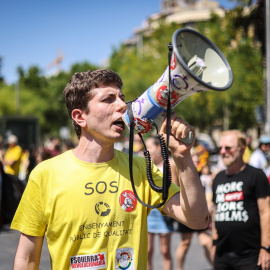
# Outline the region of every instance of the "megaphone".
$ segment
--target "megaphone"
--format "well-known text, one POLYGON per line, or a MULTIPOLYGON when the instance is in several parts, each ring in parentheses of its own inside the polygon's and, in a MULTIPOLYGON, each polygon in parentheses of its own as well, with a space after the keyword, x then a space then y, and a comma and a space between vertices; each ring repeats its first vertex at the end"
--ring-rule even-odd
MULTIPOLYGON (((227 60, 218 47, 205 36, 194 30, 186 28, 180 28, 174 32, 172 39, 172 53, 170 62, 162 76, 138 98, 132 102, 131 107, 134 119, 134 131, 143 134, 148 132, 152 129, 153 123, 159 128, 166 113, 169 94, 171 100, 170 104, 172 109, 187 97, 195 93, 209 90, 222 91, 226 90, 231 87, 233 80, 233 76, 231 68, 227 60)), ((126 111, 122 118, 128 128, 130 125, 129 113, 126 111)))

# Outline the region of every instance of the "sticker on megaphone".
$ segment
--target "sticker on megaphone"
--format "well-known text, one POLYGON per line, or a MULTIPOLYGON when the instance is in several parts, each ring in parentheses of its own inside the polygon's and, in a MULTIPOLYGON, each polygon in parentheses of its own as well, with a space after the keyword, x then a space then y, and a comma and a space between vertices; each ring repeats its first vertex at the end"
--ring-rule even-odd
MULTIPOLYGON (((162 86, 157 92, 157 99, 153 100, 153 86, 151 86, 138 98, 132 103, 131 108, 133 113, 134 125, 134 131, 142 134, 150 132, 153 124, 159 129, 166 115, 167 110, 161 106, 167 106, 169 91, 168 93, 167 87, 162 86)), ((187 137, 180 140, 187 145, 191 144, 193 140, 193 135, 191 131, 187 137)), ((130 121, 128 111, 126 111, 122 118, 126 125, 126 126, 130 127, 130 121)), ((179 96, 175 95, 173 96, 175 97, 170 99, 172 104, 176 102, 179 96)))
MULTIPOLYGON (((163 116, 164 114, 165 116, 166 110, 154 101, 151 95, 151 91, 153 87, 154 86, 151 86, 138 98, 133 102, 131 107, 132 109, 134 120, 134 131, 137 132, 141 133, 145 133, 149 132, 152 128, 152 124, 155 119, 164 112, 163 116)), ((130 121, 127 110, 122 117, 122 118, 125 123, 129 128, 130 125, 130 121)))

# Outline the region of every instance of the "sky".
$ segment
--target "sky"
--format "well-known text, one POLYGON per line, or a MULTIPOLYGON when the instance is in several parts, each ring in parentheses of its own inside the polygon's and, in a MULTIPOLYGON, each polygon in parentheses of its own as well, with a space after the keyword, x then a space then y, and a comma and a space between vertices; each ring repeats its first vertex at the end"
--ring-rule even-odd
MULTIPOLYGON (((5 80, 8 84, 15 83, 18 79, 17 69, 20 65, 26 71, 32 66, 37 66, 42 70, 44 75, 48 75, 56 70, 56 66, 48 71, 47 67, 56 59, 60 50, 64 56, 61 66, 63 70, 68 70, 75 63, 80 63, 86 61, 92 64, 102 65, 110 56, 114 48, 118 48, 123 42, 132 37, 134 30, 142 26, 143 22, 152 14, 160 12, 161 0, 118 0, 114 1, 104 0, 47 0, 43 1, 39 0, 7 0, 9 1, 0 0, 0 55, 2 59, 1 73, 5 80)), ((228 8, 232 7, 232 1, 228 0, 218 0, 221 6, 228 8)))

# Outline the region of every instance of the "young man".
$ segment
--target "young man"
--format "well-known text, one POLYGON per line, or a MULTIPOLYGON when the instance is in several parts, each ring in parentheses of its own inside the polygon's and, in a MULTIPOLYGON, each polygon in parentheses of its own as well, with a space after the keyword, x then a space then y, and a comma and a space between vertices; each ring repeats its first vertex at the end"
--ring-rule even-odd
POLYGON ((245 150, 246 142, 245 136, 238 130, 223 131, 220 141, 220 152, 223 162, 227 169, 216 175, 213 184, 213 201, 216 206, 216 210, 213 216, 213 255, 215 255, 214 264, 215 270, 253 270, 257 269, 270 270, 270 207, 269 186, 268 181, 264 173, 261 169, 255 168, 243 162, 243 155, 245 150))
MULTIPOLYGON (((22 232, 15 259, 14 269, 38 269, 43 238, 46 234, 53 269, 146 269, 147 259, 147 216, 150 210, 139 203, 134 195, 129 177, 128 155, 114 149, 114 143, 119 141, 123 138, 125 126, 121 118, 127 108, 121 88, 123 83, 117 74, 108 70, 97 70, 85 72, 76 73, 66 87, 64 91, 67 109, 72 121, 79 140, 78 147, 40 164, 32 171, 26 190, 11 227, 22 232)), ((201 229, 206 227, 208 223, 208 214, 204 191, 190 155, 190 149, 193 145, 187 146, 171 136, 170 147, 174 159, 177 164, 181 191, 174 185, 170 187, 168 202, 159 210, 164 213, 195 229, 201 229)), ((144 158, 137 156, 134 160, 133 167, 134 179, 139 197, 147 203, 156 204, 162 201, 161 196, 150 189, 147 179, 144 158)), ((174 114, 171 121, 172 133, 176 138, 185 137, 191 129, 194 133, 194 128, 187 124, 174 114)), ((153 166, 153 178, 157 184, 161 184, 162 174, 153 166)), ((162 125, 161 132, 165 132, 165 124, 162 125)))

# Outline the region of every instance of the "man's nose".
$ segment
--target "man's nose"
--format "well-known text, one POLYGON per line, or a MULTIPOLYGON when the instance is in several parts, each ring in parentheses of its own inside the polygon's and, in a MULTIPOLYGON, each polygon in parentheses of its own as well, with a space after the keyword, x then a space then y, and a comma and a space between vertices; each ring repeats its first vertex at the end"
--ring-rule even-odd
POLYGON ((127 107, 126 103, 121 99, 120 98, 117 102, 117 110, 123 112, 124 113, 126 111, 127 107))

